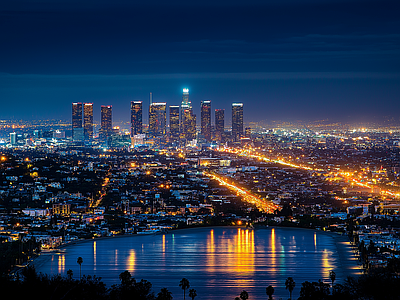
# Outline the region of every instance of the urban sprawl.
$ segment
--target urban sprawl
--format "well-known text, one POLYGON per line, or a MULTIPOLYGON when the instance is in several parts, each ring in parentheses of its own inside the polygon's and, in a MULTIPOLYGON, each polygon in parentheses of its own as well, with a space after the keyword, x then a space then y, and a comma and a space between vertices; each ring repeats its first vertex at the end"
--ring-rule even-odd
POLYGON ((311 228, 349 236, 351 242, 365 272, 385 266, 388 260, 399 255, 400 205, 400 157, 399 153, 400 131, 396 128, 355 128, 318 124, 314 126, 295 126, 290 124, 268 127, 252 122, 243 124, 243 103, 232 103, 232 122, 229 128, 224 124, 225 109, 216 109, 212 120, 211 100, 201 101, 201 122, 197 122, 189 97, 189 90, 184 88, 181 105, 169 106, 167 123, 167 103, 153 102, 150 94, 148 125, 143 123, 143 101, 131 101, 131 121, 127 129, 112 125, 112 106, 101 106, 101 121, 98 130, 93 122, 93 103, 72 103, 72 122, 44 121, 34 124, 28 122, 0 121, 0 237, 2 244, 18 241, 32 245, 1 264, 9 272, 28 263, 39 252, 82 239, 131 234, 149 234, 193 226, 287 226, 311 228))

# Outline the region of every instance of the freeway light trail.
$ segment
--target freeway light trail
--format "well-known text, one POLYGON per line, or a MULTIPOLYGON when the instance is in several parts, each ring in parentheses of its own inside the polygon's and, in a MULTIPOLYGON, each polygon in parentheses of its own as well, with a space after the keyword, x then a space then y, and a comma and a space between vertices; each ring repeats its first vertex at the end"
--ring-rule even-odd
POLYGON ((318 172, 322 172, 324 171, 331 175, 334 175, 343 179, 347 180, 353 184, 359 186, 372 189, 377 188, 379 189, 379 193, 383 196, 389 196, 398 198, 400 197, 400 193, 389 190, 385 190, 376 185, 364 183, 355 177, 352 173, 339 170, 335 172, 330 171, 319 168, 314 168, 286 161, 282 158, 276 159, 271 159, 263 155, 261 155, 255 151, 250 149, 240 149, 224 147, 225 148, 219 148, 218 151, 234 154, 244 157, 255 159, 262 161, 279 164, 295 168, 300 169, 318 172))
POLYGON ((275 213, 273 212, 281 207, 275 204, 268 200, 263 199, 258 196, 252 194, 247 190, 230 183, 228 181, 225 177, 204 171, 204 175, 205 175, 219 182, 220 184, 225 186, 236 193, 239 196, 246 202, 253 204, 260 210, 264 212, 271 213, 275 213))

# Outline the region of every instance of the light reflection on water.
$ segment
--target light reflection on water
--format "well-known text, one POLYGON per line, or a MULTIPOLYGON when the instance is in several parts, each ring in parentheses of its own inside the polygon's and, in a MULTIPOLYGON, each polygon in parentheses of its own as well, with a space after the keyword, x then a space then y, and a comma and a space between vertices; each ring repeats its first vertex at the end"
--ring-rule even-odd
POLYGON ((100 276, 108 286, 119 282, 118 275, 127 269, 136 280, 145 279, 153 283, 153 289, 156 294, 165 286, 172 292, 175 298, 181 297, 182 291, 179 287, 179 281, 184 277, 189 279, 191 287, 196 289, 200 299, 234 299, 244 288, 249 294, 251 299, 262 299, 266 298, 265 289, 269 284, 275 287, 274 299, 289 297, 284 285, 286 278, 290 276, 294 278, 296 285, 293 296, 297 298, 302 282, 322 280, 329 282, 329 270, 335 270, 338 283, 359 269, 346 243, 339 243, 344 254, 341 258, 337 251, 338 247, 332 237, 326 234, 309 230, 284 228, 251 229, 226 227, 200 228, 176 231, 165 235, 125 237, 90 241, 66 247, 64 254, 44 254, 40 259, 48 258, 43 264, 37 266, 37 270, 42 273, 66 275, 67 269, 73 269, 75 278, 79 277, 79 265, 75 262, 80 255, 83 259, 82 274, 100 276))

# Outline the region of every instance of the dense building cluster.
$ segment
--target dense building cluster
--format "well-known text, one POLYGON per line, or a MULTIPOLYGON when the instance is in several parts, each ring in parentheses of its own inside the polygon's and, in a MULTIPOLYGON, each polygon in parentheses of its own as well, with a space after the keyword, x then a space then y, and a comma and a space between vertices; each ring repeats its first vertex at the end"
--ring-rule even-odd
MULTIPOLYGON (((181 105, 170 105, 167 110, 167 103, 163 102, 153 102, 152 93, 150 93, 148 125, 143 123, 143 101, 131 101, 130 113, 130 134, 125 137, 126 144, 137 145, 141 145, 147 141, 156 141, 162 144, 186 144, 198 139, 206 143, 215 142, 224 142, 228 141, 239 142, 244 137, 243 116, 243 103, 232 103, 232 127, 231 131, 225 131, 224 109, 215 109, 215 126, 212 125, 212 117, 211 100, 205 100, 201 101, 201 111, 200 126, 198 130, 197 125, 197 118, 193 111, 193 107, 189 97, 189 89, 184 88, 183 92, 181 105)), ((94 135, 93 125, 93 103, 72 103, 72 140, 79 143, 92 144, 96 141, 107 145, 112 145, 112 135, 121 135, 118 129, 112 126, 112 106, 101 106, 101 119, 98 137, 94 135)))

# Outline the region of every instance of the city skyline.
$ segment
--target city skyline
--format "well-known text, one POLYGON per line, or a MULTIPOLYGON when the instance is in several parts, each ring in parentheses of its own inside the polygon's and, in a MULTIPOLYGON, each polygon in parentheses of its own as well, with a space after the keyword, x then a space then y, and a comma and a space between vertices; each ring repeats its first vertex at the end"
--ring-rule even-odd
MULTIPOLYGON (((379 119, 398 118, 400 91, 400 42, 399 21, 396 13, 400 7, 398 1, 332 1, 259 1, 233 2, 228 5, 220 1, 193 3, 178 1, 168 4, 157 0, 140 4, 119 0, 113 2, 99 1, 94 5, 90 2, 43 1, 36 3, 17 0, 4 4, 0 10, 4 26, 0 36, 5 46, 0 51, 0 97, 2 101, 1 119, 70 119, 69 107, 71 102, 93 103, 94 107, 112 104, 115 120, 131 121, 129 115, 124 114, 126 103, 137 100, 148 104, 150 91, 155 102, 165 102, 171 105, 179 105, 181 88, 188 87, 192 92, 193 113, 200 117, 200 101, 211 100, 214 107, 226 107, 234 102, 243 102, 247 109, 244 122, 270 120, 298 120, 367 121, 372 117, 379 119)), ((99 110, 94 109, 94 122, 99 122, 99 110)))

